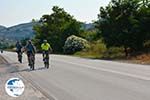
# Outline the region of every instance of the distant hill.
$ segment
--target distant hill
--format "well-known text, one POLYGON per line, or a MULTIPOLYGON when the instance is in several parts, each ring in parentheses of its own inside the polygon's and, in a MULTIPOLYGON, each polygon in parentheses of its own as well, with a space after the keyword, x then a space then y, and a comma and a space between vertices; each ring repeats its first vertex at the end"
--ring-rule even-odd
POLYGON ((93 26, 95 25, 91 23, 85 24, 87 23, 83 23, 82 26, 83 29, 86 30, 92 30, 96 27, 93 26))
POLYGON ((6 27, 0 25, 0 31, 6 29, 6 27))
MULTIPOLYGON (((39 23, 37 22, 29 22, 31 23, 26 23, 17 25, 10 27, 6 28, 8 27, 2 26, 0 24, 0 43, 5 43, 6 45, 6 43, 11 45, 12 44, 16 43, 17 40, 21 40, 25 39, 30 38, 30 39, 34 37, 35 33, 33 30, 33 26, 39 23)), ((94 29, 94 25, 91 23, 87 24, 83 23, 82 26, 83 29, 86 30, 92 30, 94 29)))
POLYGON ((1 39, 5 39, 14 41, 21 40, 27 38, 32 38, 34 35, 33 26, 37 24, 36 22, 33 23, 32 21, 31 23, 27 23, 21 24, 11 27, 5 28, 7 27, 1 26, 0 27, 0 35, 1 39))

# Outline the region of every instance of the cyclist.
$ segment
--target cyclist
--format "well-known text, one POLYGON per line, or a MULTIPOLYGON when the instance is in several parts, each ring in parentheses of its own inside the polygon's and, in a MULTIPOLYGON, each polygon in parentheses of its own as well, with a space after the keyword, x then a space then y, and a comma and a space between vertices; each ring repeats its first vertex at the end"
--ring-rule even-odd
POLYGON ((31 40, 28 40, 27 45, 26 43, 25 50, 27 51, 28 63, 29 67, 30 65, 30 58, 29 60, 30 54, 31 56, 32 54, 35 61, 35 56, 36 50, 34 45, 33 45, 31 40))
MULTIPOLYGON (((44 40, 41 46, 43 55, 43 61, 46 59, 48 59, 48 62, 49 60, 49 53, 50 51, 51 53, 52 49, 50 45, 47 41, 48 40, 44 40)), ((49 66, 49 62, 48 63, 49 66)))
POLYGON ((19 41, 17 41, 16 46, 16 51, 18 55, 18 61, 22 63, 21 59, 19 58, 20 54, 22 57, 22 51, 21 50, 23 46, 22 45, 19 41))

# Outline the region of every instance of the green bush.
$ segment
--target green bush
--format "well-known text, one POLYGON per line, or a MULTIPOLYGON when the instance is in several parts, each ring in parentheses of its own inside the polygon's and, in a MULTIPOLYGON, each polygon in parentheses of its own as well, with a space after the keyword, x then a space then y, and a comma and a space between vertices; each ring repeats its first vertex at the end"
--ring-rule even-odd
POLYGON ((91 30, 93 31, 85 31, 80 34, 80 36, 84 38, 88 41, 91 42, 97 40, 98 37, 97 32, 96 30, 91 30))
POLYGON ((76 53, 75 52, 75 56, 78 56, 92 58, 99 58, 103 57, 103 55, 106 51, 107 49, 105 44, 100 40, 96 41, 90 43, 90 48, 87 49, 83 51, 80 51, 76 53))
POLYGON ((118 48, 120 47, 115 47, 107 48, 105 43, 101 40, 96 41, 90 43, 90 48, 87 49, 83 51, 76 52, 74 55, 77 56, 89 58, 93 58, 104 59, 116 59, 123 58, 125 56, 124 51, 124 49, 122 47, 118 48))
POLYGON ((122 47, 110 47, 112 48, 108 48, 106 52, 104 53, 102 58, 107 59, 115 59, 125 57, 124 50, 122 47))
POLYGON ((62 49, 64 49, 64 53, 68 54, 72 54, 78 51, 84 50, 85 49, 89 47, 87 40, 84 39, 80 37, 78 37, 74 35, 73 35, 69 37, 68 37, 66 41, 65 42, 64 48, 62 49))

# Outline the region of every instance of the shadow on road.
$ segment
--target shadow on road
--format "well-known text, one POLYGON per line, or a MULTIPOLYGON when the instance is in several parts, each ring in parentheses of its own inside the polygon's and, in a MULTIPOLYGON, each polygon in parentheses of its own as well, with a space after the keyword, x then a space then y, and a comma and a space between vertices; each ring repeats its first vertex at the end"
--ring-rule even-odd
POLYGON ((18 62, 14 62, 12 63, 6 63, 9 65, 15 65, 22 64, 26 64, 27 62, 20 63, 18 62))
POLYGON ((16 73, 25 72, 29 72, 41 70, 47 69, 44 67, 40 67, 42 68, 38 68, 34 70, 31 70, 28 68, 20 70, 18 70, 10 72, 11 73, 16 73))

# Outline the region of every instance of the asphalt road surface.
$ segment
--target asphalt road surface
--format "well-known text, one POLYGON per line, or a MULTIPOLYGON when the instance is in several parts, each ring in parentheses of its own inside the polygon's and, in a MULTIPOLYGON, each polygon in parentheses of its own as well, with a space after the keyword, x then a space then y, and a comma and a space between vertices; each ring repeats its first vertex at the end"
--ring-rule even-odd
POLYGON ((150 66, 148 65, 144 65, 128 64, 109 61, 97 60, 87 59, 83 59, 78 57, 74 57, 58 55, 50 55, 50 62, 51 66, 49 69, 45 69, 42 60, 42 55, 37 53, 36 58, 36 66, 35 64, 36 70, 34 71, 29 71, 29 67, 27 65, 26 55, 24 53, 23 58, 23 63, 21 64, 20 65, 17 61, 17 57, 16 53, 9 52, 5 52, 1 55, 9 62, 9 64, 17 66, 15 71, 12 71, 12 73, 19 73, 32 84, 38 89, 48 98, 51 100, 150 100, 150 66))

